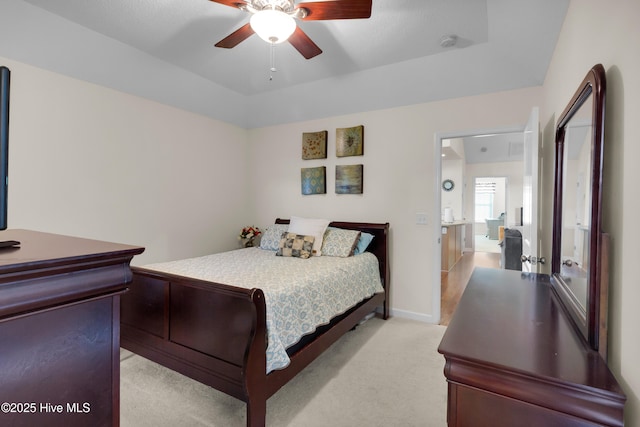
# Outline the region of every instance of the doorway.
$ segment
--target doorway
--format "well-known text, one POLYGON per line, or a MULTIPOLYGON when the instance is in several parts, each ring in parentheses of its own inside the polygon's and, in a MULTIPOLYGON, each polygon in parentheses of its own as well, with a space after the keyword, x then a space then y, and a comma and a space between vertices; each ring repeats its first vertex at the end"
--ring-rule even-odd
MULTIPOLYGON (((443 135, 436 135, 436 149, 440 150, 436 167, 438 174, 438 190, 440 194, 438 212, 443 221, 452 214, 454 220, 463 222, 463 242, 464 251, 461 258, 447 272, 441 268, 439 280, 440 286, 437 293, 438 311, 441 325, 447 325, 475 267, 500 268, 501 251, 499 244, 500 220, 505 227, 516 215, 509 213, 522 205, 523 145, 523 127, 519 127, 443 135), (447 191, 442 185, 447 181, 455 182, 453 190, 447 191), (474 237, 478 235, 482 236, 483 241, 474 237), (496 175, 495 171, 500 171, 500 175, 496 175)), ((437 232, 441 232, 440 223, 437 232)))

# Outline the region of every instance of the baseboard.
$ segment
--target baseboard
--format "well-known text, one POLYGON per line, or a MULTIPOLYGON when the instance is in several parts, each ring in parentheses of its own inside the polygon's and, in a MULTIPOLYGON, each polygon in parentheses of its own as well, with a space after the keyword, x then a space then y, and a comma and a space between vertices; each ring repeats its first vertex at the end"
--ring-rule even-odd
POLYGON ((419 321, 425 323, 435 324, 440 323, 435 320, 433 315, 411 312, 411 311, 395 309, 391 308, 390 311, 390 315, 392 316, 414 320, 419 321))

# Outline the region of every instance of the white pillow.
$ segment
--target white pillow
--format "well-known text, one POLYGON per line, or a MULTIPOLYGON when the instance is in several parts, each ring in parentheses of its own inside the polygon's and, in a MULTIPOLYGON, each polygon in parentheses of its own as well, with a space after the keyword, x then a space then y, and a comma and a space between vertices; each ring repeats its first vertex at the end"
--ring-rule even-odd
POLYGON ((323 219, 313 219, 291 216, 288 231, 290 233, 295 233, 301 235, 315 236, 313 247, 313 256, 320 256, 324 233, 330 221, 323 219))

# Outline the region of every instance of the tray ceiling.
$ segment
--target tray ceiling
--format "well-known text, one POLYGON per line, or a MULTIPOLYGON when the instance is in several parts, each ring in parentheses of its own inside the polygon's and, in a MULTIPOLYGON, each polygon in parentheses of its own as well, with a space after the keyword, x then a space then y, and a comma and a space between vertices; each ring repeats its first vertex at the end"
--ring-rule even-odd
POLYGON ((542 85, 568 5, 568 0, 373 0, 372 18, 364 20, 307 21, 297 23, 324 52, 307 61, 288 42, 275 47, 275 73, 270 72, 270 46, 255 35, 232 49, 215 48, 215 43, 248 21, 250 15, 236 9, 206 0, 4 0, 0 6, 0 55, 77 78, 172 105, 248 128, 492 92, 542 85), (452 47, 441 47, 440 38, 451 34, 458 36, 458 43, 452 47))

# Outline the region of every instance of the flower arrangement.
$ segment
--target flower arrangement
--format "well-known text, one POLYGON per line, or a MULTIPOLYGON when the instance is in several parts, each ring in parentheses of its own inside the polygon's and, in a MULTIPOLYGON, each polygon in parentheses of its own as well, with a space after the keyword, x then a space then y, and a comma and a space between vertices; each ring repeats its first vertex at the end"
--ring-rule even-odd
POLYGON ((249 247, 253 246, 253 239, 263 233, 261 231, 258 227, 252 226, 245 226, 241 231, 237 239, 243 242, 244 247, 249 247))

